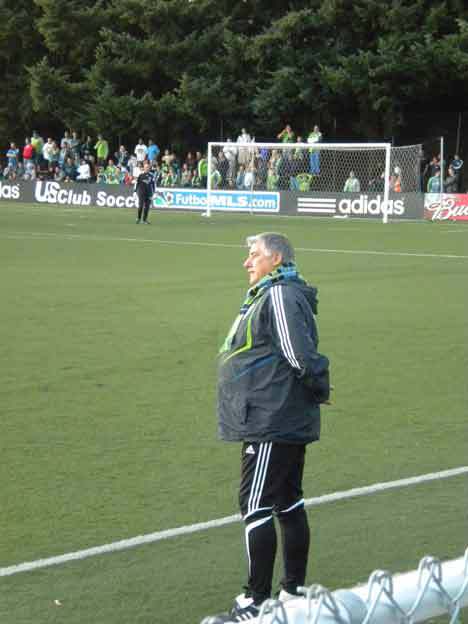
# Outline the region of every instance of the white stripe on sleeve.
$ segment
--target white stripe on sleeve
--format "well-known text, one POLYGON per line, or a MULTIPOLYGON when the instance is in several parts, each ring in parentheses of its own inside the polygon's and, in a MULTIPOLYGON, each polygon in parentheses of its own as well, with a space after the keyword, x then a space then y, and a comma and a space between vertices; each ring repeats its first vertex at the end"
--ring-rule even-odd
POLYGON ((284 355, 294 369, 295 368, 300 369, 301 367, 294 353, 291 341, 284 308, 282 288, 279 286, 273 286, 271 289, 271 293, 273 305, 273 310, 281 346, 284 355))

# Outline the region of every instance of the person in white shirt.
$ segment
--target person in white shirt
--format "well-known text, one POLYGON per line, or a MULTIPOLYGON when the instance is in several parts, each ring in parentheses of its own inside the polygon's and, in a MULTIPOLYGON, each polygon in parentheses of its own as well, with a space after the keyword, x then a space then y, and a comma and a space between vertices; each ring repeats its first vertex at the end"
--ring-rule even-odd
POLYGON ((137 144, 134 149, 134 153, 136 157, 138 163, 142 163, 146 160, 148 152, 148 148, 147 147, 144 143, 142 138, 140 138, 137 144))
POLYGON ((52 157, 54 148, 54 144, 52 138, 48 138, 46 143, 44 143, 42 150, 42 155, 47 164, 52 160, 52 157))
POLYGON ((76 180, 80 182, 89 182, 91 177, 90 164, 83 159, 78 167, 76 180))
POLYGON ((350 171, 349 176, 346 181, 343 190, 343 192, 360 192, 360 182, 358 178, 357 179, 353 171, 350 171))
MULTIPOLYGON (((245 147, 241 147, 238 151, 238 163, 246 166, 250 160, 251 154, 251 150, 245 147)), ((237 143, 251 143, 252 141, 250 134, 246 130, 245 128, 242 128, 241 133, 237 139, 237 143)))
POLYGON ((253 190, 255 183, 255 169, 253 164, 250 164, 248 167, 244 177, 244 188, 247 190, 253 190))
POLYGON ((237 149, 229 137, 226 141, 230 144, 223 147, 223 152, 228 162, 228 168, 227 177, 228 183, 230 187, 234 186, 236 166, 237 149))

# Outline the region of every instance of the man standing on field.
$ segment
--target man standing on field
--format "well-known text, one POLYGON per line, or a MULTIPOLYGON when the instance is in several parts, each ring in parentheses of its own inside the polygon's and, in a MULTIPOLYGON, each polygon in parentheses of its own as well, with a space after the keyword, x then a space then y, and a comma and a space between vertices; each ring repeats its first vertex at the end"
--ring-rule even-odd
POLYGON ((238 622, 257 617, 263 601, 270 597, 277 542, 274 516, 278 521, 281 532, 284 569, 279 600, 286 600, 297 595, 297 588, 305 583, 309 544, 309 527, 304 505, 302 485, 306 445, 320 438, 320 404, 329 401, 329 360, 317 352, 318 335, 315 317, 317 313, 317 290, 306 283, 299 274, 295 264, 295 252, 290 242, 283 234, 263 233, 246 239, 249 251, 243 267, 247 270, 250 287, 236 319, 220 351, 219 361, 218 404, 219 433, 222 440, 242 442, 241 477, 239 500, 244 523, 248 562, 248 579, 245 592, 236 597, 231 613, 220 617, 224 622, 238 622))
POLYGON ((138 224, 142 222, 149 225, 148 216, 151 202, 155 189, 155 184, 154 175, 150 168, 150 163, 146 160, 143 165, 143 172, 140 173, 136 181, 135 192, 138 198, 138 210, 136 222, 138 224))

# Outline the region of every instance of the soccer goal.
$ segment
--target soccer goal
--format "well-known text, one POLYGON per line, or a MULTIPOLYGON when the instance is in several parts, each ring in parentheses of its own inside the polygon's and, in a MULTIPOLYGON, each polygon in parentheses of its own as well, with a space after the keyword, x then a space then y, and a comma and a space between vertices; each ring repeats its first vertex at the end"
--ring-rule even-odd
POLYGON ((370 200, 380 203, 383 223, 387 223, 391 210, 391 194, 404 191, 419 191, 419 146, 393 148, 390 143, 259 143, 209 142, 208 146, 207 207, 206 215, 211 217, 212 211, 222 210, 226 200, 226 192, 243 193, 243 205, 245 210, 255 213, 256 197, 284 191, 300 193, 318 193, 323 198, 323 206, 314 208, 314 212, 325 216, 334 212, 327 204, 333 195, 345 193, 370 196, 370 200))

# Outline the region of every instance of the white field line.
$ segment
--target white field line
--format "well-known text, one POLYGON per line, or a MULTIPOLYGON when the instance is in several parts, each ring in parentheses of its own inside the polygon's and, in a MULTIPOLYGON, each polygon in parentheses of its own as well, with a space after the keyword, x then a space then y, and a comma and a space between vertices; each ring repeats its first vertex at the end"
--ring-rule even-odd
MULTIPOLYGON (((0 238, 19 240, 32 239, 45 239, 56 238, 64 240, 77 240, 107 242, 125 242, 146 243, 166 245, 208 247, 242 249, 246 247, 238 244, 198 241, 185 241, 154 239, 123 237, 103 237, 90 235, 57 233, 47 232, 13 232, 9 234, 0 234, 0 238)), ((468 255, 446 254, 415 252, 382 251, 374 250, 360 250, 338 249, 318 248, 296 247, 296 251, 318 253, 388 256, 399 257, 436 258, 447 259, 459 259, 464 260, 468 259, 468 255)))
MULTIPOLYGON (((76 560, 81 560, 102 554, 120 551, 143 545, 198 532, 239 522, 242 517, 238 514, 204 522, 156 532, 98 546, 61 555, 18 564, 0 568, 0 577, 11 576, 19 573, 32 571, 38 569, 66 563, 76 560)), ((356 497, 373 494, 393 489, 411 486, 431 481, 444 479, 468 473, 468 466, 461 467, 387 482, 378 483, 345 491, 341 491, 305 500, 306 507, 313 507, 333 502, 341 501, 356 497)))

